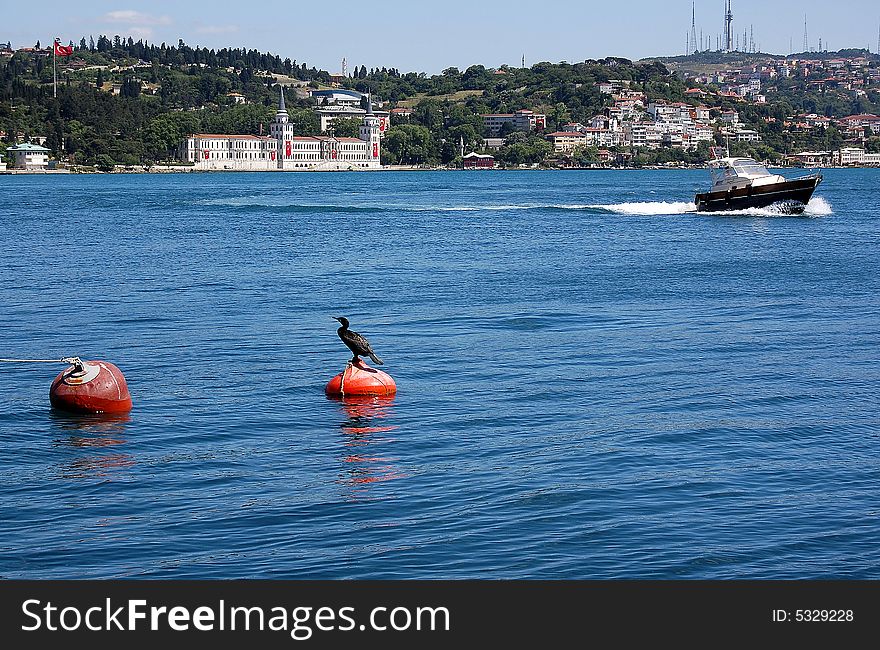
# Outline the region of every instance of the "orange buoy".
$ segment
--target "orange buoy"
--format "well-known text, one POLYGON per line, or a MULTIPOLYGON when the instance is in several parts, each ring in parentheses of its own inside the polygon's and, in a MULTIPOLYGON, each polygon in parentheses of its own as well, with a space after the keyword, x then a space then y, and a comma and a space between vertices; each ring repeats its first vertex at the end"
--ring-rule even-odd
POLYGON ((54 380, 50 389, 50 401, 53 407, 66 411, 82 413, 128 413, 132 407, 132 402, 125 378, 119 369, 114 364, 103 361, 82 361, 74 358, 72 365, 58 375, 54 380))
POLYGON ((396 384, 391 376, 384 372, 371 367, 359 358, 355 363, 349 362, 344 371, 335 376, 326 386, 326 395, 331 396, 345 396, 366 395, 393 396, 396 392, 396 384))

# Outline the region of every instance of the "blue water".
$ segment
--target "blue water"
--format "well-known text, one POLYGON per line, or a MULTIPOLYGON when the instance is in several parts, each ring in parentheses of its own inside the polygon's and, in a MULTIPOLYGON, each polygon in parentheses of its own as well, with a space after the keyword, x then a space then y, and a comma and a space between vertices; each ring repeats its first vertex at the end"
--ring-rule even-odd
POLYGON ((0 576, 11 578, 880 578, 880 436, 878 352, 880 348, 880 170, 830 170, 804 217, 783 217, 768 209, 730 215, 695 214, 689 201, 706 183, 705 172, 676 171, 0 176, 0 357, 57 358, 68 354, 114 362, 125 372, 136 405, 127 420, 78 419, 51 411, 46 393, 58 367, 0 365, 0 576), (324 398, 323 387, 349 358, 335 332, 337 314, 368 336, 400 388, 392 402, 342 403, 324 398))

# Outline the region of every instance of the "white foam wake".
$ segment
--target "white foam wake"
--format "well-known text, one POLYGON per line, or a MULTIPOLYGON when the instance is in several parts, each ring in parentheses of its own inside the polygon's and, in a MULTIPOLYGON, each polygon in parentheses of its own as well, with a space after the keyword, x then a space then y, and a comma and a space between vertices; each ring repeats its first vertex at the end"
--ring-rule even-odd
MULTIPOLYGON (((775 204, 761 208, 752 208, 741 210, 710 212, 705 213, 707 214, 725 216, 746 216, 769 217, 785 217, 792 216, 792 213, 783 206, 775 204)), ((813 197, 808 203, 804 210, 801 214, 794 216, 818 217, 833 214, 833 209, 829 202, 821 197, 813 197)))
POLYGON ((670 202, 662 201, 660 202, 628 202, 615 204, 584 206, 598 209, 602 209, 619 214, 643 216, 668 215, 676 215, 689 213, 697 211, 694 202, 670 202))

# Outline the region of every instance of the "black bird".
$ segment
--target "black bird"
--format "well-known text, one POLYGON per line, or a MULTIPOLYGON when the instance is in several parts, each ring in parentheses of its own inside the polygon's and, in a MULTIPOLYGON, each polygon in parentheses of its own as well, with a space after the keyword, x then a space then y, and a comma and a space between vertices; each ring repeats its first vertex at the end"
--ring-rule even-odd
POLYGON ((374 353, 368 340, 360 334, 349 329, 349 322, 347 318, 343 317, 332 317, 341 323, 341 327, 337 328, 337 333, 340 338, 345 344, 354 354, 351 363, 357 363, 359 360, 358 356, 369 356, 373 362, 379 365, 383 365, 383 361, 374 353))

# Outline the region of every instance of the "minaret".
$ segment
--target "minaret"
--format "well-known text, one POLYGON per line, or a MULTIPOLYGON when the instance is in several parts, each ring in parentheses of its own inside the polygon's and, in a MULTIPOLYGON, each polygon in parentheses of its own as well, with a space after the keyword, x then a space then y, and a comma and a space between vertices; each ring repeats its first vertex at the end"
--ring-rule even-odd
POLYGON ((364 116, 362 125, 360 128, 360 139, 367 142, 367 158, 372 166, 380 166, 380 119, 373 113, 371 95, 367 95, 367 111, 364 116))
POLYGON ((283 85, 279 85, 280 91, 280 96, 278 108, 274 119, 270 126, 270 135, 277 140, 276 156, 278 167, 283 170, 284 165, 284 161, 290 157, 290 146, 293 136, 293 126, 289 121, 289 116, 286 108, 283 89, 283 85))

